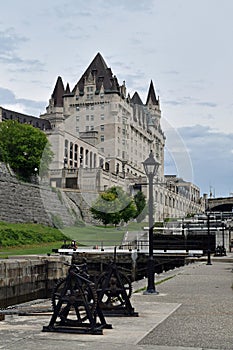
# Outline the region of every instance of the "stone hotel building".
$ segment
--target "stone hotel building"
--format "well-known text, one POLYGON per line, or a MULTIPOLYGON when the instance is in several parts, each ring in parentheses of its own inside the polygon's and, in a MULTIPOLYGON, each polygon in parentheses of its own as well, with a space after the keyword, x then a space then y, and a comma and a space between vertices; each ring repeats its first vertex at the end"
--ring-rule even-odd
POLYGON ((195 213, 204 211, 203 201, 200 197, 200 191, 198 187, 173 175, 164 175, 164 157, 165 137, 160 124, 161 117, 160 102, 155 92, 152 80, 148 87, 147 102, 143 103, 137 91, 131 97, 127 92, 125 81, 119 83, 117 78, 108 66, 100 53, 98 53, 75 85, 71 90, 68 82, 65 87, 62 78, 58 77, 46 111, 40 118, 33 117, 10 111, 0 107, 0 120, 15 119, 23 123, 28 122, 46 132, 51 143, 54 156, 50 171, 49 181, 52 186, 80 191, 86 196, 88 192, 90 198, 94 198, 99 192, 116 185, 133 194, 140 189, 146 194, 148 190, 147 182, 142 163, 152 150, 155 158, 160 164, 154 187, 155 213, 155 220, 161 220, 167 217, 182 217, 188 213, 195 213))

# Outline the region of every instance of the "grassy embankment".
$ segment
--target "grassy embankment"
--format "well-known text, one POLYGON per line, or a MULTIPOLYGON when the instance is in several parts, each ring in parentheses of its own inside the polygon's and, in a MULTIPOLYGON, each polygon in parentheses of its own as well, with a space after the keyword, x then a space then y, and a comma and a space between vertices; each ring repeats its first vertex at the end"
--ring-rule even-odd
POLYGON ((91 246, 96 245, 100 246, 102 242, 104 246, 120 245, 125 231, 134 231, 141 230, 143 224, 132 223, 125 227, 121 228, 97 226, 71 227, 67 227, 63 229, 58 229, 36 224, 15 224, 3 222, 0 222, 0 258, 12 255, 43 254, 51 253, 53 248, 59 248, 62 244, 64 240, 76 240, 78 245, 91 246))

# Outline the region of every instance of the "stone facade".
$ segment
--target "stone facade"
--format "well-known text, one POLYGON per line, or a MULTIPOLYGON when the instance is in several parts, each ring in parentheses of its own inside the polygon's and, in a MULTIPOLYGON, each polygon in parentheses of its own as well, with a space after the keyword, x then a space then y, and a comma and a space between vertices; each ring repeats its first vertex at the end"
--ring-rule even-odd
POLYGON ((4 163, 0 163, 0 221, 28 223, 37 223, 52 226, 53 224, 54 217, 59 217, 62 221, 64 225, 73 225, 76 219, 76 218, 81 217, 80 209, 68 199, 63 192, 58 193, 57 191, 53 191, 50 187, 36 185, 20 182, 6 166, 4 163))
POLYGON ((0 308, 5 308, 10 305, 17 304, 36 299, 41 299, 50 297, 54 285, 57 280, 66 276, 68 267, 63 262, 71 262, 71 257, 65 256, 42 257, 38 256, 39 257, 24 257, 15 259, 13 258, 0 260, 0 308))
MULTIPOLYGON (((41 129, 46 133, 51 144, 54 156, 50 169, 48 181, 52 188, 71 189, 78 193, 74 202, 85 203, 85 213, 89 212, 87 208, 100 192, 112 186, 119 186, 132 195, 138 190, 143 190, 148 197, 148 187, 142 163, 152 150, 156 160, 160 163, 154 186, 155 214, 155 220, 162 220, 167 217, 182 217, 189 213, 196 213, 205 211, 204 202, 200 196, 200 189, 191 183, 175 177, 164 175, 164 157, 165 137, 160 124, 162 115, 160 107, 160 101, 155 92, 152 80, 149 86, 146 102, 143 103, 138 93, 134 93, 132 97, 128 94, 125 82, 120 85, 117 78, 108 66, 99 52, 71 91, 68 83, 65 89, 62 78, 58 77, 54 90, 45 113, 38 118, 25 115, 0 108, 0 122, 5 120, 14 119, 22 123, 29 123, 41 129)), ((46 190, 41 183, 40 188, 31 186, 32 195, 35 204, 27 204, 27 200, 23 193, 28 185, 23 183, 24 191, 18 190, 18 185, 12 177, 12 184, 8 186, 11 194, 9 198, 0 192, 7 209, 0 216, 10 221, 15 212, 14 203, 19 199, 21 206, 26 208, 22 221, 28 220, 49 223, 50 219, 47 214, 54 205, 49 200, 46 190), (38 216, 43 210, 40 206, 43 201, 46 208, 46 215, 38 216)), ((51 199, 55 196, 51 189, 51 199)))
POLYGON ((6 109, 0 106, 0 122, 8 120, 15 120, 21 123, 32 125, 32 126, 40 129, 44 131, 47 130, 51 129, 50 123, 49 121, 40 119, 34 116, 28 115, 23 114, 18 112, 6 109))
POLYGON ((164 170, 164 154, 165 136, 160 127, 161 114, 159 98, 156 97, 152 81, 148 91, 147 101, 144 105, 137 92, 131 97, 127 94, 125 82, 120 86, 116 78, 103 60, 102 56, 98 53, 71 92, 68 86, 65 90, 62 79, 58 77, 54 90, 45 113, 39 117, 50 121, 52 130, 47 133, 55 154, 52 169, 60 169, 64 167, 69 169, 90 168, 100 167, 113 173, 136 178, 144 174, 142 163, 147 157, 151 150, 160 164, 158 177, 163 180, 164 170))
POLYGON ((126 191, 132 194, 138 189, 142 189, 147 196, 148 186, 142 185, 147 183, 142 163, 152 150, 155 158, 160 164, 154 187, 154 196, 156 209, 155 214, 155 220, 162 220, 166 217, 182 217, 189 213, 195 213, 204 211, 204 202, 200 199, 200 189, 193 184, 172 176, 164 176, 164 157, 165 137, 160 124, 161 116, 160 103, 151 80, 145 105, 136 91, 131 99, 127 91, 125 82, 120 85, 118 81, 99 53, 98 53, 75 86, 71 92, 69 85, 65 88, 61 77, 58 78, 45 114, 40 117, 50 121, 51 127, 47 134, 52 146, 55 157, 51 166, 50 179, 50 185, 65 188, 69 187, 79 190, 85 199, 88 195, 88 202, 91 207, 90 192, 93 192, 93 200, 96 194, 112 186, 120 186, 126 191))

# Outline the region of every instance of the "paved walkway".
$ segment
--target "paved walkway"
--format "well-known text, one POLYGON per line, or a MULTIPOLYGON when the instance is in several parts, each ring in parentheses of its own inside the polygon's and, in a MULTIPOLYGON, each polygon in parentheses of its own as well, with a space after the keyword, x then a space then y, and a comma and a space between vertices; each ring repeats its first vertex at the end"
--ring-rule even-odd
MULTIPOLYGON (((101 350, 134 350, 211 350, 215 349, 222 350, 233 350, 233 344, 233 260, 233 253, 226 257, 212 259, 212 265, 206 265, 206 261, 201 261, 167 272, 156 277, 156 281, 163 282, 156 287, 160 294, 145 296, 142 292, 134 293, 131 299, 135 311, 139 312, 139 317, 123 317, 107 318, 107 322, 113 324, 113 329, 105 329, 103 335, 85 335, 58 333, 47 333, 41 331, 43 326, 49 324, 50 315, 32 316, 24 316, 8 315, 5 320, 0 322, 0 349, 9 350, 31 350, 35 349, 46 350, 72 350, 76 349, 101 350)), ((147 279, 134 283, 134 290, 140 289, 146 285, 147 279)))

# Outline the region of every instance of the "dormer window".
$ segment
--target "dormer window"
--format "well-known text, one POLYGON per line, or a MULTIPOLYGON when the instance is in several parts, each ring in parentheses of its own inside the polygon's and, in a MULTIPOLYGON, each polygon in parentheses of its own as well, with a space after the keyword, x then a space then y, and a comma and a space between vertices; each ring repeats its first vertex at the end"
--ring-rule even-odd
POLYGON ((93 86, 88 86, 87 88, 87 92, 93 92, 93 86))
POLYGON ((88 93, 87 95, 87 99, 92 100, 93 98, 93 93, 88 93))

